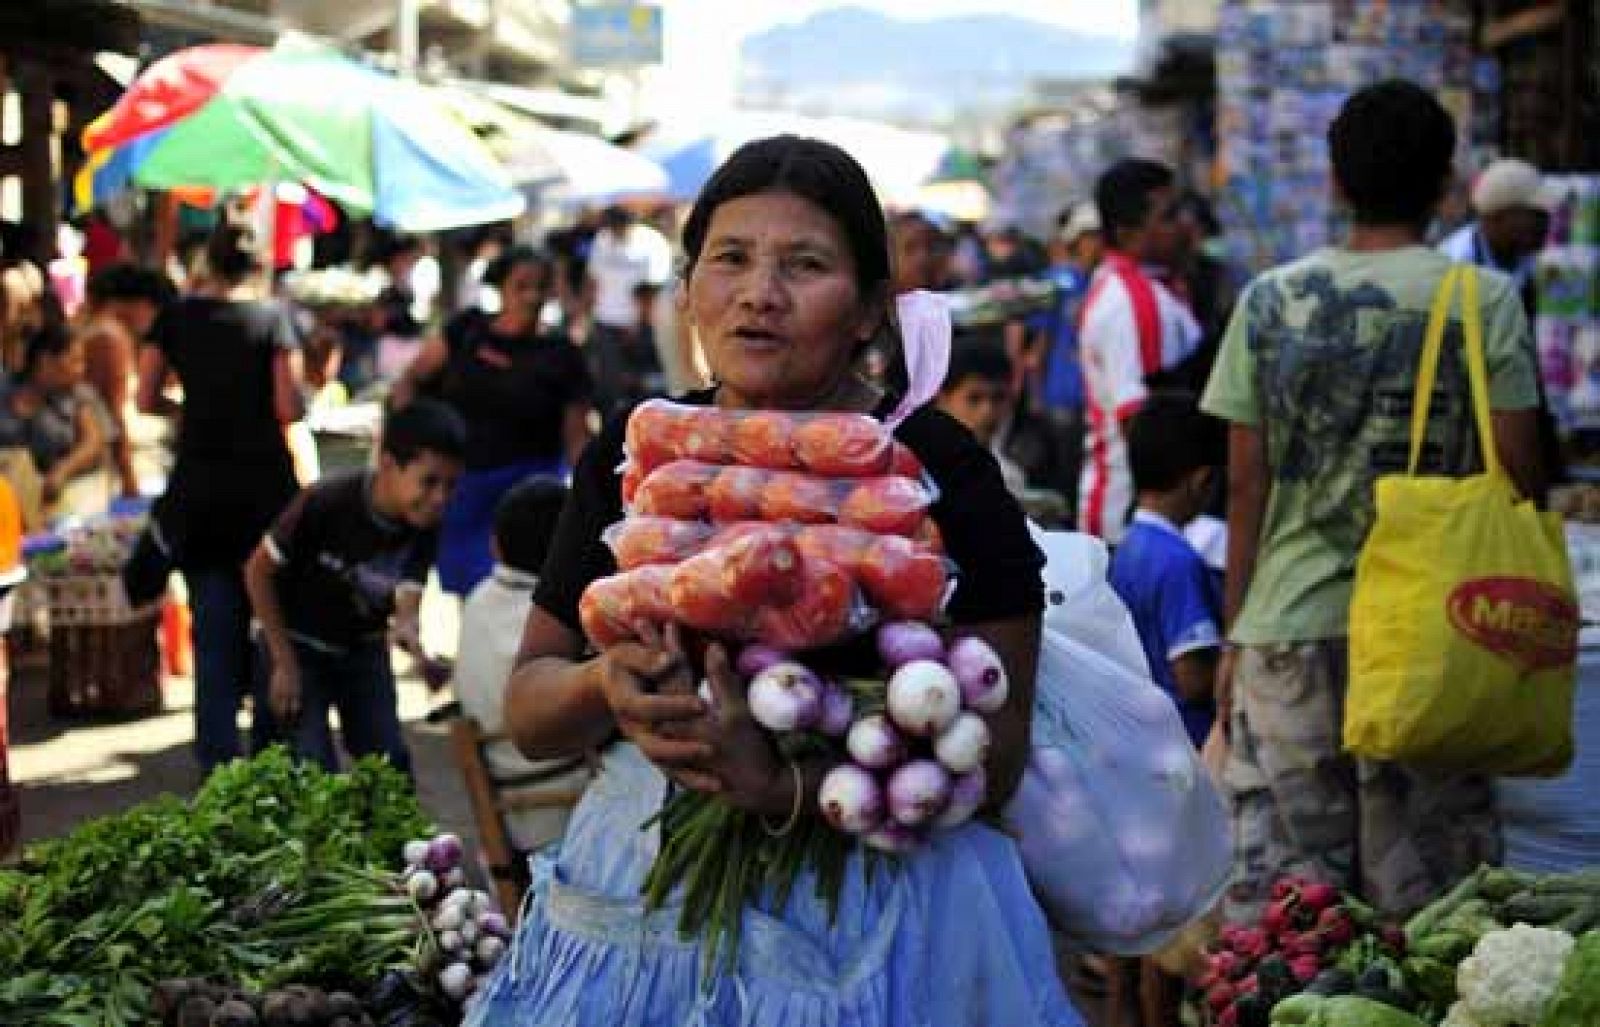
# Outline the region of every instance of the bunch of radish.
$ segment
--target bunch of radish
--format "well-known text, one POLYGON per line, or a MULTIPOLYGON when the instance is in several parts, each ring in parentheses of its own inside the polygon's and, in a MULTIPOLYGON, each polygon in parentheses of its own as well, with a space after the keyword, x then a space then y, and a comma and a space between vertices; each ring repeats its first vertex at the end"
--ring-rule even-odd
POLYGON ((430 839, 410 840, 403 849, 406 868, 403 879, 405 888, 427 920, 431 945, 427 946, 424 969, 441 992, 452 1001, 462 1004, 474 993, 506 953, 511 937, 511 926, 503 915, 495 909, 490 895, 467 887, 463 865, 464 849, 458 836, 446 832, 430 839))
POLYGON ((915 848, 930 830, 957 826, 975 815, 986 795, 985 763, 991 734, 983 715, 997 712, 1007 699, 1008 683, 1003 664, 994 649, 977 637, 958 638, 947 650, 941 636, 925 623, 902 621, 882 625, 876 633, 877 648, 889 673, 886 682, 827 680, 769 646, 748 646, 739 656, 738 669, 749 678, 747 699, 753 718, 780 737, 797 732, 815 732, 842 742, 847 758, 825 775, 819 795, 820 812, 833 827, 887 853, 905 853, 915 848))

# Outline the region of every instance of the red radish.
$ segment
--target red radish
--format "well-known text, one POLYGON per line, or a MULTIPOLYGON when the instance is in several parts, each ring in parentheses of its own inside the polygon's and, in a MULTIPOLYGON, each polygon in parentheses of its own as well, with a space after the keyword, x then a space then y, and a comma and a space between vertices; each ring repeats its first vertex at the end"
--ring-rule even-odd
POLYGON ((884 624, 877 632, 876 641, 879 654, 891 669, 896 669, 915 660, 942 661, 945 657, 945 647, 938 633, 925 623, 914 621, 896 621, 884 624))
POLYGON ((427 866, 437 873, 447 873, 460 864, 463 856, 463 848, 460 840, 455 834, 445 833, 437 836, 428 844, 427 866))
POLYGON ((1262 918, 1262 925, 1270 932, 1275 935, 1281 935, 1291 927, 1290 911, 1286 900, 1273 903, 1269 905, 1262 918))
POLYGON ((1322 937, 1313 932, 1294 934, 1282 942, 1280 949, 1284 954, 1291 956, 1320 955, 1324 949, 1324 943, 1322 937))
POLYGON ((1254 959, 1259 959, 1265 956, 1270 948, 1265 932, 1257 928, 1244 928, 1237 935, 1235 949, 1240 955, 1254 959))
POLYGON ((1303 984, 1310 983, 1321 971, 1321 963, 1318 956, 1307 954, 1294 957, 1289 962, 1289 966, 1296 979, 1303 984))
POLYGON ((986 774, 981 765, 969 772, 957 776, 952 783, 948 806, 934 819, 935 826, 942 828, 953 828, 971 819, 982 806, 987 794, 986 774))
POLYGON ((836 738, 843 737, 848 733, 852 724, 854 713, 854 705, 851 695, 847 689, 835 682, 825 680, 822 701, 822 710, 817 727, 825 735, 836 738))
POLYGON ((948 771, 934 761, 918 758, 907 763, 895 771, 889 778, 887 789, 890 811, 895 821, 909 827, 917 827, 931 820, 946 808, 951 798, 952 781, 948 771))
POLYGON ((751 680, 748 690, 748 701, 751 714, 757 722, 772 731, 778 733, 809 729, 817 723, 822 713, 822 687, 818 678, 808 669, 798 663, 786 662, 772 665, 751 680))
POLYGON ((1235 987, 1227 982, 1222 982, 1213 986, 1206 994, 1206 1002, 1213 1012, 1219 1012, 1233 1002, 1238 993, 1235 987))
POLYGON ((1333 886, 1319 882, 1306 884, 1300 891, 1301 901, 1314 910, 1318 911, 1332 907, 1338 902, 1338 892, 1333 886))
POLYGON ((1239 952, 1239 941, 1242 934, 1247 928, 1242 925, 1229 923, 1222 926, 1219 933, 1219 938, 1222 944, 1235 952, 1239 952))
POLYGON ((1237 954, 1231 951, 1222 951, 1209 956, 1209 965, 1225 977, 1230 979, 1242 968, 1242 963, 1237 954))
POLYGON ((934 745, 935 754, 940 763, 955 774, 966 774, 982 767, 986 759, 991 741, 991 734, 985 721, 973 713, 961 713, 936 739, 934 745))
POLYGON ((747 679, 754 677, 775 664, 787 661, 789 658, 787 654, 771 646, 758 643, 747 646, 741 650, 737 658, 736 667, 740 675, 747 679))
POLYGON ((883 771, 904 762, 906 754, 905 740, 884 714, 871 714, 857 721, 849 730, 846 741, 846 748, 852 758, 863 767, 883 771))
POLYGON ((891 820, 886 822, 877 829, 863 836, 862 842, 872 848, 891 854, 899 855, 911 852, 916 848, 920 840, 915 831, 904 825, 891 820))
POLYGON ((838 830, 852 834, 863 834, 875 829, 882 823, 885 811, 884 793, 871 773, 853 764, 846 763, 835 767, 824 777, 819 791, 818 802, 825 819, 838 830))
POLYGON ((1259 983, 1255 974, 1250 974, 1243 978, 1235 984, 1236 995, 1241 997, 1247 995, 1257 994, 1259 990, 1259 983))
POLYGON ((502 938, 507 938, 511 937, 510 927, 504 916, 496 911, 490 911, 482 914, 478 920, 479 927, 485 933, 502 938))
POLYGON ((1238 1027, 1238 1017, 1239 1019, 1238 1007, 1230 1005, 1217 1014, 1216 1027, 1238 1027))
POLYGON ((896 725, 911 734, 922 737, 936 737, 954 720, 961 707, 961 693, 956 679, 945 666, 930 660, 914 660, 895 671, 888 682, 887 697, 889 714, 896 725))
POLYGON ((1318 918, 1317 928, 1328 943, 1332 945, 1344 945, 1354 938, 1354 924, 1348 912, 1338 907, 1332 907, 1322 911, 1318 918))
POLYGON ((1008 678, 1002 662, 993 648, 981 638, 969 636, 956 641, 949 649, 948 664, 960 687, 963 704, 969 708, 982 712, 995 712, 1003 706, 1008 694, 1008 678))

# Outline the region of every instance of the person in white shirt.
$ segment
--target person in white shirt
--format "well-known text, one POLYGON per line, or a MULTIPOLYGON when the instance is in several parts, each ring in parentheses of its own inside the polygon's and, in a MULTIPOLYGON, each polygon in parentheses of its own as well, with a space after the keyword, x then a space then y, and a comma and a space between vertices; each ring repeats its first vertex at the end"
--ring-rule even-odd
POLYGON ((1078 529, 1115 544, 1122 538, 1135 496, 1126 448, 1125 427, 1148 395, 1147 377, 1190 356, 1201 340, 1201 329, 1187 306, 1146 270, 1171 266, 1179 250, 1178 200, 1172 172, 1163 165, 1145 160, 1124 160, 1110 167, 1096 184, 1095 198, 1108 248, 1091 281, 1081 312, 1079 339, 1088 426, 1078 500, 1078 529))
POLYGON ((604 213, 601 227, 591 244, 587 262, 588 291, 592 316, 591 363, 603 414, 645 392, 663 387, 661 362, 655 348, 653 322, 656 299, 672 275, 672 248, 666 237, 625 208, 615 206, 604 213))
POLYGON ((1476 219, 1442 240, 1438 249, 1454 260, 1497 270, 1510 275, 1525 295, 1531 292, 1537 255, 1544 246, 1551 222, 1551 213, 1560 201, 1558 192, 1544 183, 1537 168, 1520 160, 1501 160, 1488 165, 1476 179, 1471 190, 1471 203, 1476 219))
MULTIPOLYGON (((485 734, 501 732, 503 700, 544 559, 568 489, 554 478, 540 476, 527 479, 507 493, 496 509, 493 545, 497 562, 492 573, 473 590, 463 606, 454 687, 464 716, 474 719, 485 734)), ((498 786, 582 787, 590 775, 582 758, 531 761, 524 758, 510 741, 498 741, 486 747, 485 760, 491 777, 498 786)), ((527 854, 562 838, 570 812, 554 809, 508 814, 505 819, 512 846, 527 854)))

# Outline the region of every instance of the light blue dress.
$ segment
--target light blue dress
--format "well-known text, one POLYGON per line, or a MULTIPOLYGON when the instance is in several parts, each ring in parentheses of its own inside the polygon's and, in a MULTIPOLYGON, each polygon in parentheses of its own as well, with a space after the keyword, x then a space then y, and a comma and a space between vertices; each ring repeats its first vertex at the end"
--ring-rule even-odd
POLYGON ((558 857, 535 857, 533 885, 512 950, 470 1009, 466 1024, 582 1027, 675 1027, 753 1025, 761 1027, 887 1027, 893 1025, 980 1025, 988 1027, 1081 1027, 1060 983, 1043 914, 1029 891, 1015 846, 1004 835, 977 824, 939 833, 922 849, 866 881, 860 857, 853 858, 834 925, 808 881, 799 882, 781 918, 750 910, 745 915, 737 968, 702 988, 699 944, 679 938, 675 905, 647 914, 638 892, 660 843, 658 831, 638 828, 660 808, 667 781, 631 744, 619 743, 608 749, 601 771, 575 813, 558 857))

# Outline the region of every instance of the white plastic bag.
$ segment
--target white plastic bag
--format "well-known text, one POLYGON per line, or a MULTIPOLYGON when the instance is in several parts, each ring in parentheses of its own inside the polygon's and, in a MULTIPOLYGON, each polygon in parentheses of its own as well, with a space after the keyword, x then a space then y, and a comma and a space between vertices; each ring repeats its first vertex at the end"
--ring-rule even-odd
POLYGON ((1128 955, 1152 952, 1216 903, 1231 874, 1232 846, 1227 813, 1193 747, 1172 700, 1153 683, 1127 611, 1104 578, 1105 549, 1096 539, 1052 533, 1041 542, 1050 560, 1045 576, 1050 601, 1041 642, 1030 757, 1020 788, 1005 812, 1008 827, 1015 833, 1031 886, 1054 926, 1074 944, 1098 952, 1128 955))

